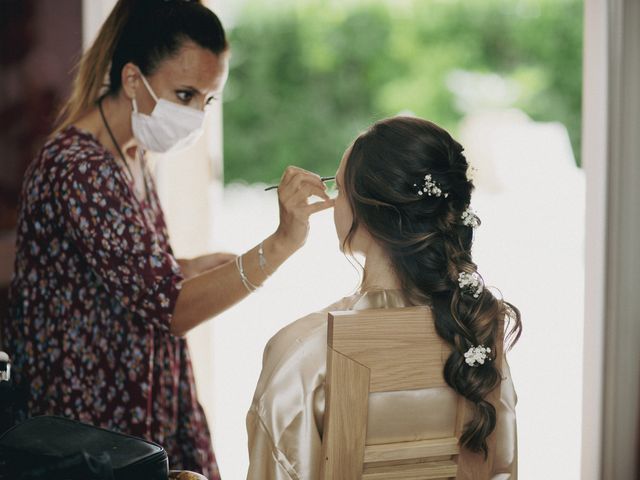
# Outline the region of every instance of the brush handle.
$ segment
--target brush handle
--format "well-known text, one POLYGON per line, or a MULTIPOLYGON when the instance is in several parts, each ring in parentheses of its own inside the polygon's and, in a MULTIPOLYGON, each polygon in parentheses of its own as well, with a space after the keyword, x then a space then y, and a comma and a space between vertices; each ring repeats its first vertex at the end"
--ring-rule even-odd
MULTIPOLYGON (((319 179, 323 182, 324 182, 336 179, 335 178, 335 176, 330 176, 326 177, 322 177, 319 179)), ((279 185, 276 185, 272 186, 265 188, 265 191, 269 191, 275 189, 277 189, 279 185)))

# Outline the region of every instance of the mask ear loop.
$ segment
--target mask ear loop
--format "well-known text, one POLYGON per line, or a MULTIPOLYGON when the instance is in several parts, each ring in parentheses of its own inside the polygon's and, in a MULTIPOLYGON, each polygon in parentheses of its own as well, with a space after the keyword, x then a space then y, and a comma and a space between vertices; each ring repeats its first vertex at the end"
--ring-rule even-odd
POLYGON ((158 98, 156 95, 145 77, 139 69, 138 70, 139 72, 142 80, 145 86, 152 97, 156 103, 160 100, 158 98))
MULTIPOLYGON (((159 100, 159 99, 154 92, 143 73, 141 71, 138 67, 136 67, 147 90, 157 104, 159 100)), ((135 97, 132 100, 133 111, 137 113, 138 111, 137 103, 135 97)))

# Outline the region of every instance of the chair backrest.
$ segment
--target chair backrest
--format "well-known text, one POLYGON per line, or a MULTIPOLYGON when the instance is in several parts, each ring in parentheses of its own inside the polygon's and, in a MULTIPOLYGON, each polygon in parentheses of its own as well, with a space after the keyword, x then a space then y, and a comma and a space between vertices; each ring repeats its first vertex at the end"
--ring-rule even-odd
MULTIPOLYGON (((336 480, 455 479, 458 471, 459 438, 465 423, 468 402, 461 396, 457 395, 457 407, 453 437, 372 445, 366 445, 369 393, 447 387, 443 374, 443 367, 451 351, 450 346, 440 338, 436 331, 431 309, 427 307, 408 307, 392 309, 377 309, 329 313, 328 326, 326 393, 320 478, 336 480)), ((490 457, 486 464, 492 464, 492 451, 490 442, 490 457)), ((502 358, 499 350, 497 358, 502 358)))

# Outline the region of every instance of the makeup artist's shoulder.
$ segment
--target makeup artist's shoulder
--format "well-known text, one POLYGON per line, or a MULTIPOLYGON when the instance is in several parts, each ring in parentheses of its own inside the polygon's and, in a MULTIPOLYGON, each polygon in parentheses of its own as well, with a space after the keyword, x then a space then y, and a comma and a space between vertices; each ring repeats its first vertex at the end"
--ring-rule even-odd
POLYGON ((269 341, 265 349, 265 354, 271 350, 282 351, 285 349, 293 349, 315 336, 326 336, 328 312, 349 309, 359 295, 356 295, 345 297, 320 310, 300 318, 284 327, 273 336, 269 341))
POLYGON ((82 170, 93 167, 93 165, 102 163, 104 159, 104 150, 91 134, 79 130, 71 126, 50 137, 43 146, 39 154, 34 160, 34 167, 46 172, 50 181, 57 179, 64 179, 75 173, 80 165, 82 170))

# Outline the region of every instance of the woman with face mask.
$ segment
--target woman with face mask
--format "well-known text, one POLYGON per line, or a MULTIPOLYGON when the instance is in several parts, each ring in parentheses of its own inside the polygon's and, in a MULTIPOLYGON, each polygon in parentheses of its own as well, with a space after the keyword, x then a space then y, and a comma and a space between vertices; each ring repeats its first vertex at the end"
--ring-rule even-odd
POLYGON ((171 468, 198 470, 212 480, 219 476, 204 415, 197 399, 185 333, 246 297, 306 241, 309 215, 333 205, 319 176, 291 166, 284 173, 279 186, 280 223, 273 234, 239 257, 217 253, 188 261, 175 260, 154 183, 145 163, 145 151, 165 152, 184 148, 199 137, 204 117, 204 108, 222 89, 228 73, 228 44, 219 18, 197 1, 173 0, 119 0, 79 65, 71 97, 62 111, 60 125, 27 170, 23 187, 14 278, 10 290, 10 315, 3 335, 14 364, 14 379, 27 390, 27 403, 21 417, 47 414, 60 415, 156 441, 168 451, 171 468), (309 204, 310 195, 323 199, 309 204))

